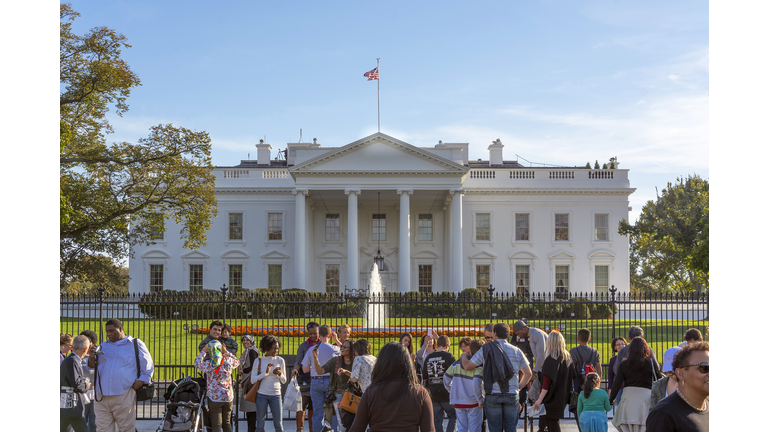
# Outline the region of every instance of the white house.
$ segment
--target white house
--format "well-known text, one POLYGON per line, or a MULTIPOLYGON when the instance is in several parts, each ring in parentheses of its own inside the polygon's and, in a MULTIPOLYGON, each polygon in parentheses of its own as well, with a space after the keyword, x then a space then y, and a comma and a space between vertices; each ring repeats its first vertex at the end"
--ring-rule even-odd
MULTIPOLYGON (((382 281, 386 291, 460 291, 466 288, 485 288, 491 283, 498 293, 551 292, 605 292, 613 284, 623 293, 629 290, 629 238, 617 234, 618 221, 628 217, 628 198, 631 193, 627 169, 594 170, 581 167, 533 168, 502 159, 503 145, 498 140, 489 146, 489 160, 469 161, 469 143, 440 143, 433 147, 417 147, 380 132, 340 147, 324 147, 317 143, 287 143, 287 159, 273 159, 270 144, 257 144, 257 160, 215 169, 219 214, 208 233, 206 246, 195 250, 184 250, 174 221, 167 221, 165 235, 152 244, 136 246, 130 264, 130 292, 142 293, 165 289, 181 290, 216 289, 222 286, 250 288, 301 288, 313 291, 340 292, 367 287, 377 251, 383 256, 382 281)), ((577 156, 578 162, 594 155, 577 156)))

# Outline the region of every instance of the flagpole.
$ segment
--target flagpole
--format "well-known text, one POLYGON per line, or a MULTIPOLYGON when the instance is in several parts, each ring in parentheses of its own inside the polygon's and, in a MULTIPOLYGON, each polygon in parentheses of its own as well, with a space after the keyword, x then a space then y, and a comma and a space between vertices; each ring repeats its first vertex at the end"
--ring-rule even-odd
POLYGON ((377 58, 377 69, 378 73, 377 86, 377 101, 378 121, 378 132, 380 132, 380 77, 379 62, 379 58, 377 58))

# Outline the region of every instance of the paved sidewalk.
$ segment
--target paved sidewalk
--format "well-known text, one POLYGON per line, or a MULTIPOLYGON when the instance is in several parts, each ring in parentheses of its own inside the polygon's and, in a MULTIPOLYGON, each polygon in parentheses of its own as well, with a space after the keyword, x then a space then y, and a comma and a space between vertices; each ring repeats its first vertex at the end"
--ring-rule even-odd
MULTIPOLYGON (((160 420, 139 420, 137 423, 137 428, 138 432, 155 432, 160 424, 160 420)), ((575 420, 561 420, 561 430, 564 432, 578 432, 578 428, 576 424, 575 420)), ((296 425, 295 420, 283 420, 283 427, 285 432, 296 432, 296 425)), ((270 419, 266 423, 265 432, 274 432, 274 428, 270 419)), ((239 432, 247 432, 247 426, 245 421, 241 421, 239 425, 239 432)), ((608 432, 618 432, 609 421, 608 424, 608 432)), ((522 431, 524 430, 522 422, 521 420, 516 431, 522 431)), ((447 419, 442 426, 447 429, 447 419)), ((305 425, 304 432, 308 431, 306 424, 305 425)), ((534 425, 538 424, 535 420, 534 425)))

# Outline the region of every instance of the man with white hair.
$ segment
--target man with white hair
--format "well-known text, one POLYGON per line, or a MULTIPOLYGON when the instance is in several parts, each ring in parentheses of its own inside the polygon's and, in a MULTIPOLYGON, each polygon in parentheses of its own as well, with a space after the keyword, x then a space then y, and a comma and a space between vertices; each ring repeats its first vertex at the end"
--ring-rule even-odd
POLYGON ((91 384, 84 378, 82 367, 82 358, 90 345, 90 340, 85 336, 79 335, 72 341, 72 354, 64 359, 60 364, 60 431, 65 432, 70 425, 75 432, 87 432, 87 427, 84 408, 88 401, 85 394, 91 384))

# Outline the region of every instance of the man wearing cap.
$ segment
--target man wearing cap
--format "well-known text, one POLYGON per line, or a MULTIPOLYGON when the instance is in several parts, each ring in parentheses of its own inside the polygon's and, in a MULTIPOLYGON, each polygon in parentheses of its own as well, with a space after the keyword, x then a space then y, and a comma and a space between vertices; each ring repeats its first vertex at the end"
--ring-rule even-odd
POLYGON ((671 347, 664 352, 664 362, 661 371, 668 375, 652 384, 651 395, 649 401, 649 411, 661 400, 676 391, 677 387, 677 381, 672 364, 675 353, 680 350, 680 347, 671 347))
POLYGON ((540 373, 542 369, 544 361, 546 357, 546 348, 547 334, 543 331, 537 328, 530 328, 527 323, 521 319, 516 322, 513 327, 513 332, 516 336, 519 339, 527 337, 535 361, 535 365, 533 368, 533 373, 540 373))

